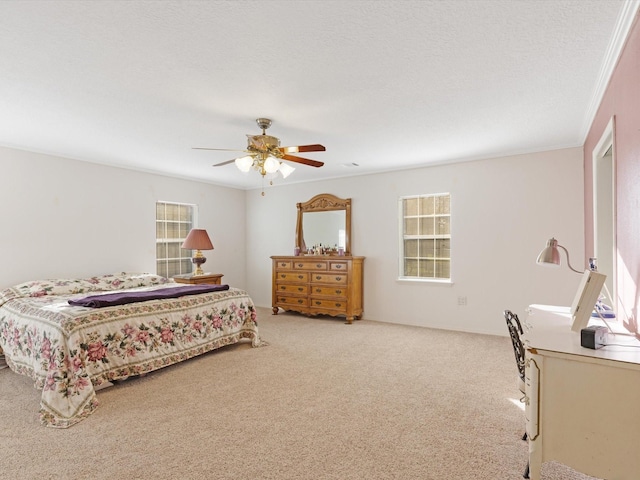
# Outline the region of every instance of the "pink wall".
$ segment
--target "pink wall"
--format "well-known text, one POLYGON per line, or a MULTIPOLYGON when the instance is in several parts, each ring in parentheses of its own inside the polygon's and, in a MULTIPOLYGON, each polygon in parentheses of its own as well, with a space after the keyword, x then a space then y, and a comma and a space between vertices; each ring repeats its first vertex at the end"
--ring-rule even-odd
POLYGON ((618 307, 625 310, 619 316, 632 331, 640 332, 638 325, 638 314, 640 295, 640 25, 638 12, 589 132, 584 146, 585 212, 585 251, 588 257, 589 252, 593 252, 593 199, 592 154, 611 117, 614 116, 616 176, 617 196, 617 236, 618 260, 617 265, 618 307))

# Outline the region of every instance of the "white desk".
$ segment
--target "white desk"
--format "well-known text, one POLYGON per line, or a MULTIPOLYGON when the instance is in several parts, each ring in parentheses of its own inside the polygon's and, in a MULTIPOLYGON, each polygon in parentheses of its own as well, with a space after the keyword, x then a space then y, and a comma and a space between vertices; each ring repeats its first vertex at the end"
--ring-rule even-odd
POLYGON ((640 369, 640 342, 633 337, 609 335, 607 343, 625 344, 629 346, 609 346, 596 350, 580 347, 580 333, 571 332, 571 318, 568 308, 532 305, 524 326, 526 331, 523 337, 526 350, 526 405, 527 431, 529 438, 530 480, 539 480, 542 462, 555 460, 585 474, 609 480, 636 480, 640 478, 640 369))

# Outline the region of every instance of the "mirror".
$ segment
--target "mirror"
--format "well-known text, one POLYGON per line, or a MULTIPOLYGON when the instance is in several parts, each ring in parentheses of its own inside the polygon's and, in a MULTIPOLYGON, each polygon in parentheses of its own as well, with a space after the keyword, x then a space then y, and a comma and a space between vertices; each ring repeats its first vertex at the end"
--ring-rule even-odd
MULTIPOLYGON (((344 255, 351 255, 350 244, 351 214, 351 199, 343 199, 330 194, 319 194, 308 201, 297 204, 296 246, 300 248, 301 254, 306 253, 308 248, 321 244, 330 248, 336 246, 344 248, 344 255)), ((331 254, 338 254, 335 250, 331 254)))

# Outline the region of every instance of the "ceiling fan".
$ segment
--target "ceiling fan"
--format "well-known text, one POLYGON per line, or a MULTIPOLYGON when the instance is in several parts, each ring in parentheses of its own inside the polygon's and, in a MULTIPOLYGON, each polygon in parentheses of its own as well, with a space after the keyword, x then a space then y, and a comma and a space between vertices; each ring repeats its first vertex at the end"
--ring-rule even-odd
POLYGON ((292 155, 292 153, 326 151, 323 145, 317 144, 281 147, 280 141, 277 137, 266 135, 266 130, 271 126, 272 120, 265 118, 259 118, 255 120, 262 130, 262 134, 258 135, 247 134, 247 150, 222 149, 214 148, 194 147, 194 149, 205 150, 230 151, 245 151, 246 155, 213 165, 214 167, 223 166, 234 162, 241 171, 248 172, 252 168, 259 172, 263 177, 268 173, 275 173, 279 171, 285 178, 294 171, 293 167, 281 161, 284 160, 316 167, 324 166, 323 162, 292 155))

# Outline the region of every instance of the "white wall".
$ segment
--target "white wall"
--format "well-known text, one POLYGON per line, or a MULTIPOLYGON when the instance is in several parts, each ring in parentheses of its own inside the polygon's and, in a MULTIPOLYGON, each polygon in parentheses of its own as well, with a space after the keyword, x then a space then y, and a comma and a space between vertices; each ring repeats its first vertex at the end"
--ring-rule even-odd
POLYGON ((554 269, 535 266, 535 258, 549 237, 554 236, 571 251, 573 266, 579 266, 584 256, 582 149, 578 148, 303 184, 286 184, 265 189, 264 198, 259 190, 244 191, 0 147, 0 200, 2 207, 0 234, 0 288, 35 278, 74 277, 121 271, 155 271, 155 201, 162 200, 199 204, 200 226, 208 230, 216 248, 207 253, 206 270, 225 273, 224 281, 247 290, 259 306, 271 307, 271 255, 292 254, 295 240, 296 204, 322 192, 353 199, 352 249, 355 255, 365 256, 365 319, 505 335, 502 310, 509 307, 522 316, 529 303, 570 304, 580 278, 566 268, 554 269), (397 280, 398 223, 397 202, 400 195, 451 192, 453 215, 452 225, 453 285, 403 282, 397 280), (467 306, 457 306, 460 296, 467 297, 467 306))
POLYGON ((155 202, 159 200, 198 204, 199 208, 199 227, 207 229, 215 246, 215 250, 203 252, 207 258, 204 270, 224 273, 223 282, 245 289, 245 191, 211 185, 6 148, 0 148, 0 244, 2 255, 0 263, 0 288, 33 279, 81 277, 123 271, 155 272, 155 202))
POLYGON ((582 148, 573 148, 555 151, 301 184, 286 184, 266 189, 264 198, 258 190, 247 191, 247 288, 257 305, 271 307, 271 255, 291 255, 294 247, 297 202, 306 201, 316 194, 327 193, 352 199, 352 250, 354 255, 365 256, 364 319, 503 335, 507 332, 501 311, 507 308, 524 317, 527 305, 534 303, 569 305, 581 278, 565 267, 558 269, 536 266, 535 258, 552 235, 571 251, 573 266, 580 266, 584 255, 583 188, 582 148), (407 195, 450 192, 452 196, 452 285, 398 281, 398 197, 407 195), (458 306, 458 297, 467 297, 467 306, 458 306))

